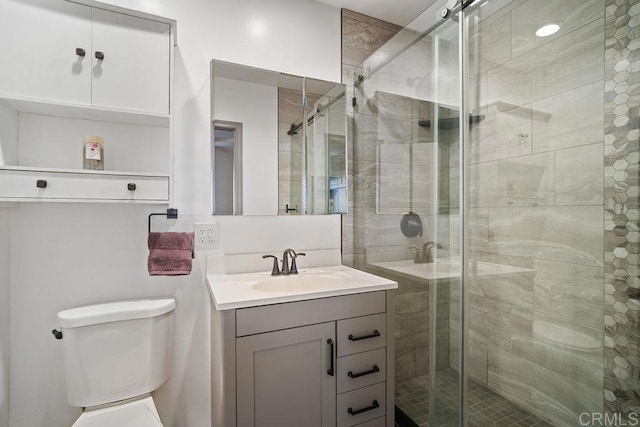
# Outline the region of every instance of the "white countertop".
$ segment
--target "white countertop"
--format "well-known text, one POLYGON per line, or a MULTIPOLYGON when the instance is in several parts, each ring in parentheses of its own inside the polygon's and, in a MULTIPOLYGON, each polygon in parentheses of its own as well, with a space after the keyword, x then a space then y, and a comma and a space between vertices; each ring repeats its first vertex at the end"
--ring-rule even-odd
POLYGON ((397 282, 344 266, 336 266, 299 269, 299 275, 279 276, 271 276, 270 272, 231 274, 207 274, 207 282, 216 310, 225 310, 305 300, 384 290, 397 288, 397 282))

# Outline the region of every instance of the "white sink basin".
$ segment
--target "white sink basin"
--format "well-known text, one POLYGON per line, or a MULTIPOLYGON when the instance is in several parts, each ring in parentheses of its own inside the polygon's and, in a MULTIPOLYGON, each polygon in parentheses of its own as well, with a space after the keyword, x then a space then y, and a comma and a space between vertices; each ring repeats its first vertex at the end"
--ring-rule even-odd
POLYGON ((349 274, 342 272, 333 272, 325 270, 305 270, 293 275, 281 276, 272 276, 253 284, 252 289, 265 292, 303 292, 311 290, 321 291, 328 289, 334 289, 340 286, 341 283, 345 284, 352 278, 349 274))

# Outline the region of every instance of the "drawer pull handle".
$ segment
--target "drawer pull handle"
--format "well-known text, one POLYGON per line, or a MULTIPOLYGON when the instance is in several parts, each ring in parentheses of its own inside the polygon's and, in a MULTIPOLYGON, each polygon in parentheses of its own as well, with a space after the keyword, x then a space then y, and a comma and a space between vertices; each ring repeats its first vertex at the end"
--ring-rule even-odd
POLYGON ((101 61, 104 60, 104 53, 100 51, 96 51, 95 54, 95 58, 101 61))
POLYGON ((134 183, 128 183, 127 186, 128 190, 131 191, 135 191, 136 189, 136 184, 134 183))
POLYGON ((357 341, 365 339, 373 338, 378 337, 381 335, 379 331, 378 330, 374 330, 372 334, 363 336, 355 337, 351 334, 347 338, 351 341, 357 341))
POLYGON ((329 344, 330 348, 329 357, 330 355, 330 367, 327 371, 328 376, 334 376, 334 344, 333 340, 329 338, 328 340, 327 338, 327 344, 329 344))
POLYGON ((347 375, 351 378, 356 378, 379 372, 380 368, 375 364, 374 364, 371 370, 360 372, 355 374, 351 371, 349 371, 347 375))
POLYGON ((354 416, 364 412, 376 409, 380 407, 380 405, 377 400, 373 400, 371 406, 365 407, 360 409, 354 410, 350 407, 349 407, 347 411, 350 415, 354 416))
POLYGON ((46 188, 47 186, 47 180, 45 180, 39 179, 38 181, 37 179, 36 186, 38 188, 46 188))
POLYGON ((81 48, 76 48, 75 52, 77 56, 81 57, 85 57, 86 54, 85 49, 81 48))

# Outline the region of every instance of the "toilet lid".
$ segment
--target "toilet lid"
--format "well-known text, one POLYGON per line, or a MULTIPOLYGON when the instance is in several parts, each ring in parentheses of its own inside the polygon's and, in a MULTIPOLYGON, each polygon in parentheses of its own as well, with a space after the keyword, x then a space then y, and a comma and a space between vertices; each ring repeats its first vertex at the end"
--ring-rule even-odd
POLYGON ((163 427, 151 396, 143 399, 109 407, 95 410, 88 410, 82 413, 72 427, 112 427, 116 426, 121 427, 163 427))

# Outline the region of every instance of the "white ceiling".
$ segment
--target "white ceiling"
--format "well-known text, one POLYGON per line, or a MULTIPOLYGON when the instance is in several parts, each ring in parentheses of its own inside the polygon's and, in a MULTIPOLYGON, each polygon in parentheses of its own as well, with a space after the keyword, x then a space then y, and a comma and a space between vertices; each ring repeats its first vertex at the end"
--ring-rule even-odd
POLYGON ((405 26, 432 4, 435 0, 315 0, 315 1, 338 8, 345 8, 389 22, 394 23, 401 26, 405 26))

